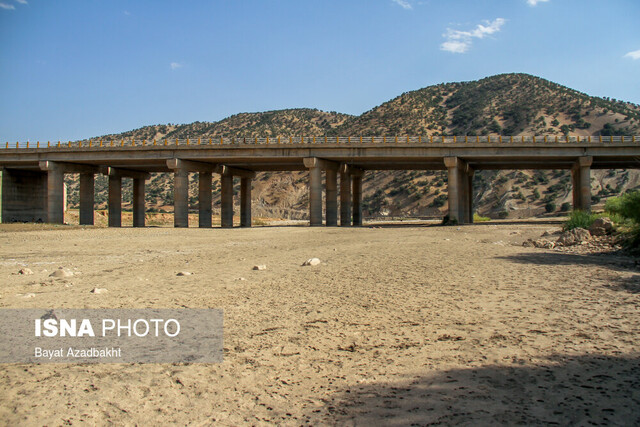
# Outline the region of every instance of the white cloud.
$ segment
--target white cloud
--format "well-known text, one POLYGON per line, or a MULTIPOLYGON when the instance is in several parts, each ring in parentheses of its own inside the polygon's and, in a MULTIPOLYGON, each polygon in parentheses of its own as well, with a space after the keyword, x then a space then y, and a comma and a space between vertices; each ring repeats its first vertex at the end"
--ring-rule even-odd
POLYGON ((8 10, 13 10, 16 8, 12 5, 0 2, 0 8, 8 10))
POLYGON ((172 70, 175 70, 182 67, 183 65, 181 63, 175 62, 171 62, 170 66, 172 70))
POLYGON ((411 10, 413 8, 411 4, 406 0, 392 0, 393 2, 397 4, 403 8, 407 10, 411 10))
POLYGON ((640 50, 635 50, 637 51, 631 51, 624 55, 624 57, 628 57, 634 60, 636 60, 640 59, 640 50))
POLYGON ((129 11, 125 10, 123 12, 124 15, 128 16, 132 15, 131 14, 129 11))
POLYGON ((16 0, 17 3, 24 4, 24 5, 28 4, 27 0, 16 0))
POLYGON ((547 2, 550 0, 527 0, 527 4, 528 4, 533 7, 534 6, 535 6, 539 3, 547 2))
POLYGON ((440 45, 441 50, 447 51, 453 53, 465 53, 471 46, 474 38, 482 39, 488 35, 496 33, 500 31, 502 26, 506 23, 506 20, 502 18, 498 18, 491 22, 485 20, 483 24, 479 24, 473 29, 469 31, 451 30, 453 29, 448 28, 446 33, 442 35, 447 40, 440 45))

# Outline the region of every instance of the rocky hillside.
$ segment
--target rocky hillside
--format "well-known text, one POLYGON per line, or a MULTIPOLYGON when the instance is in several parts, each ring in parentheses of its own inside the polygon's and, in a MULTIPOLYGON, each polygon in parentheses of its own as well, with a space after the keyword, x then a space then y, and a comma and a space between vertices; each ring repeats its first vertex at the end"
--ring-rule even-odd
MULTIPOLYGON (((616 100, 592 97, 546 80, 525 74, 505 74, 470 82, 441 84, 405 93, 357 117, 344 114, 308 109, 294 109, 256 113, 242 113, 217 122, 198 122, 181 125, 170 124, 148 126, 120 134, 101 136, 105 138, 134 138, 138 139, 234 136, 238 137, 303 135, 308 136, 335 135, 514 135, 527 134, 550 135, 628 135, 640 133, 640 106, 616 100)), ((476 210, 481 214, 496 217, 523 217, 553 214, 568 210, 571 200, 570 172, 566 171, 480 171, 474 180, 476 210)), ((446 207, 446 174, 441 171, 371 171, 365 176, 364 199, 365 216, 405 216, 438 217, 446 207)), ((306 187, 306 172, 259 173, 254 185, 253 196, 256 216, 306 218, 308 198, 306 187)), ((592 171, 592 185, 595 204, 626 190, 640 187, 640 175, 635 171, 592 171)), ((170 174, 154 174, 148 186, 147 203, 151 210, 172 211, 172 179, 170 174)), ((101 176, 96 182, 97 202, 106 207, 106 180, 101 176)), ((71 205, 77 204, 77 182, 69 176, 71 205)), ((197 173, 192 178, 192 208, 197 208, 197 173)), ((131 202, 131 190, 125 181, 124 196, 125 210, 131 202)), ((219 207, 219 186, 214 185, 214 203, 219 207)))

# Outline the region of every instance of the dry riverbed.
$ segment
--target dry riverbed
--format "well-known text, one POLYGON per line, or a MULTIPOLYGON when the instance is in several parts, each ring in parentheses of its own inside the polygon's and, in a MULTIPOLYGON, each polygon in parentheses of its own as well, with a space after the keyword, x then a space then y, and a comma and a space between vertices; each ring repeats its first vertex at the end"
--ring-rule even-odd
POLYGON ((119 424, 209 424, 215 420, 223 425, 306 424, 407 425, 413 423, 640 424, 640 276, 629 259, 614 254, 600 255, 567 253, 521 246, 524 240, 537 237, 555 226, 536 224, 484 224, 456 227, 410 225, 373 228, 258 227, 251 229, 119 229, 10 225, 0 227, 0 308, 222 308, 224 312, 224 362, 220 364, 0 364, 0 420, 8 425, 119 424), (74 274, 64 277, 49 277, 59 266, 74 274), (300 266, 312 256, 321 259, 319 266, 300 266), (266 265, 266 270, 253 270, 254 265, 266 265), (34 274, 17 273, 28 267, 34 274))

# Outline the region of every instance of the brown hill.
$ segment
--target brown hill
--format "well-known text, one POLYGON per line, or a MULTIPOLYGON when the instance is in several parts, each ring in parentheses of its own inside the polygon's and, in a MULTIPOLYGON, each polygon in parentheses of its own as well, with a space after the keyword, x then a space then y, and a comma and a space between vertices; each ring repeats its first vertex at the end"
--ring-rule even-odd
MULTIPOLYGON (((104 135, 105 139, 134 138, 138 139, 234 136, 238 137, 302 135, 306 136, 333 135, 518 135, 522 134, 555 135, 636 135, 640 129, 640 106, 616 100, 593 97, 537 77, 524 74, 504 74, 470 82, 441 84, 405 93, 357 117, 344 114, 308 109, 293 109, 255 113, 241 113, 217 122, 198 122, 180 125, 153 125, 115 135, 104 135)), ((479 171, 474 180, 475 198, 474 203, 479 213, 495 217, 526 217, 567 210, 572 197, 569 171, 479 171)), ((371 171, 365 176, 364 199, 365 216, 439 216, 446 207, 446 174, 440 171, 371 171)), ((260 173, 254 183, 253 198, 257 216, 293 218, 307 218, 306 172, 277 173, 260 173)), ((593 171, 592 188, 596 203, 607 197, 640 186, 640 175, 635 171, 593 171)), ((155 174, 148 185, 147 202, 151 210, 172 210, 172 178, 170 174, 155 174)), ((96 181, 97 202, 106 205, 106 180, 102 177, 96 181)), ((77 182, 70 178, 70 202, 77 205, 77 182)), ((191 205, 197 209, 197 174, 193 175, 191 205)), ((131 189, 125 186, 123 193, 126 208, 131 201, 131 189)), ((219 187, 214 185, 214 204, 219 207, 219 187)))

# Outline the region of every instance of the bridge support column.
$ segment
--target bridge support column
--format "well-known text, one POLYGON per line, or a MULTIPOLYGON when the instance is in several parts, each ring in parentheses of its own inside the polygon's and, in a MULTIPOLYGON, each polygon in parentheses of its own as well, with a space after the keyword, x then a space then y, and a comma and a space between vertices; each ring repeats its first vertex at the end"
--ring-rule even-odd
POLYGON ((337 226, 337 214, 338 216, 337 207, 337 171, 333 169, 327 169, 325 172, 325 176, 326 184, 325 182, 326 192, 326 226, 337 226))
POLYGON ((460 194, 461 190, 459 161, 457 157, 446 157, 443 159, 448 171, 448 199, 449 221, 455 221, 458 223, 462 223, 463 219, 461 212, 461 208, 460 203, 461 199, 460 194))
POLYGON ((590 170, 593 160, 591 156, 579 157, 580 177, 580 186, 581 208, 584 211, 591 211, 591 181, 590 170))
POLYGON ((233 207, 233 175, 226 173, 221 173, 221 228, 233 228, 233 218, 234 214, 233 207))
POLYGON ((470 168, 467 172, 467 213, 468 223, 472 224, 474 222, 473 213, 473 201, 474 197, 473 188, 473 182, 474 170, 470 168))
POLYGON ((188 228, 189 224, 188 217, 188 200, 189 178, 189 172, 185 169, 176 169, 174 173, 174 227, 181 228, 188 228))
POLYGON ((141 178, 133 178, 133 227, 145 227, 145 179, 141 178))
POLYGON ((122 177, 119 175, 109 175, 108 190, 108 227, 121 227, 121 223, 122 183, 122 177))
POLYGON ((357 174, 352 174, 352 192, 353 206, 352 204, 353 212, 353 226, 362 226, 362 172, 357 174))
POLYGON ((309 210, 310 226, 322 226, 322 170, 321 166, 322 160, 315 158, 305 158, 304 161, 305 167, 309 168, 309 210))
POLYGON ((351 226, 351 178, 348 172, 346 165, 342 165, 340 172, 340 226, 351 226))
POLYGON ((575 167, 571 170, 572 188, 572 206, 573 210, 580 210, 580 194, 579 187, 580 189, 578 172, 575 167))
POLYGON ((584 157, 579 157, 572 171, 573 197, 574 210, 580 210, 588 212, 591 210, 591 182, 590 169, 593 159, 591 156, 582 156, 584 157))
POLYGON ((94 225, 94 205, 95 195, 94 174, 91 172, 85 172, 80 174, 79 191, 79 225, 94 225))
POLYGON ((241 196, 240 217, 241 215, 240 224, 241 227, 251 227, 252 223, 251 201, 252 179, 243 177, 241 179, 241 196))
POLYGON ((57 224, 64 224, 64 171, 60 166, 53 162, 48 162, 47 175, 47 222, 57 224))
POLYGON ((199 209, 199 228, 211 228, 212 224, 212 172, 199 172, 199 195, 198 199, 199 209))

